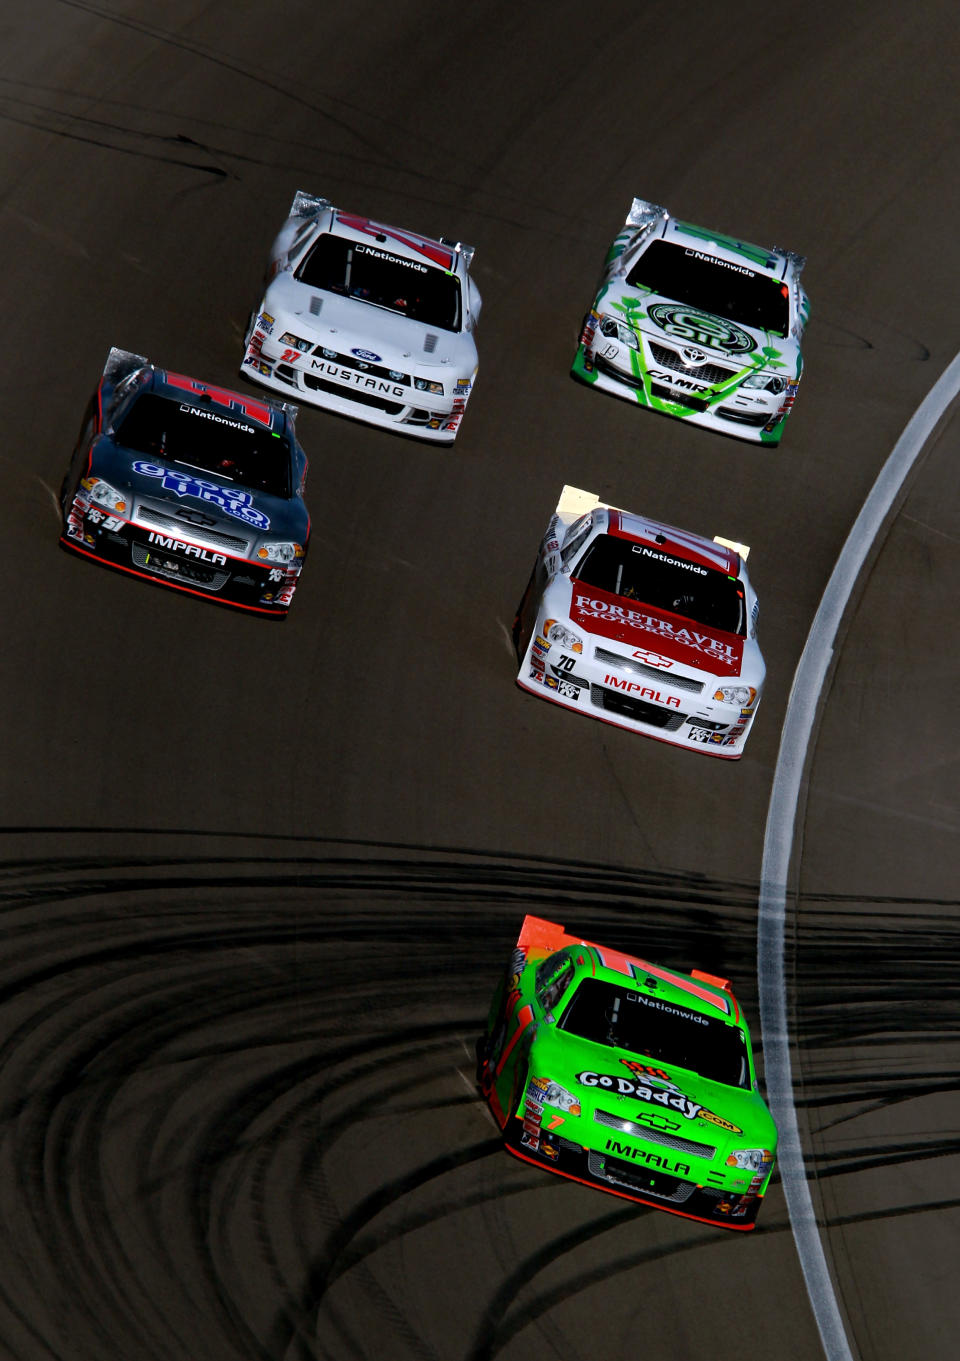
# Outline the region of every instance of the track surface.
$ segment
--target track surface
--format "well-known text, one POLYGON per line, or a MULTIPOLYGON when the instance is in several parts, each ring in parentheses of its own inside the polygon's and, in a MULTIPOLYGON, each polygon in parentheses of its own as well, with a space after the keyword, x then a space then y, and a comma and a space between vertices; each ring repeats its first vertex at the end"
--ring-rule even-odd
MULTIPOLYGON (((281 7, 40 0, 2 27, 2 237, 6 267, 5 628, 0 1065, 0 1355, 21 1358, 427 1358, 444 1361, 643 1354, 660 1358, 817 1357, 820 1348, 777 1187, 753 1236, 727 1235, 536 1173, 505 1156, 471 1085, 470 1048, 524 910, 665 962, 727 973, 755 1016, 755 908, 763 825, 786 693, 810 620, 847 530, 897 434, 959 345, 949 262, 958 210, 954 6, 814 4, 793 15, 750 2, 730 14, 557 3, 549 15, 491 2, 456 13, 423 3, 341 10, 290 0, 281 7), (474 241, 483 306, 480 380, 454 453, 437 451, 305 409, 298 428, 311 459, 312 555, 289 622, 275 627, 112 575, 58 552, 54 498, 86 399, 112 343, 209 380, 232 385, 267 246, 298 186, 400 224, 474 241), (562 482, 690 528, 750 542, 770 676, 765 701, 743 762, 715 762, 580 719, 516 691, 507 628, 562 482), (603 253, 635 192, 719 229, 805 251, 814 310, 801 397, 778 453, 713 437, 575 386, 565 375, 603 253)), ((953 1358, 960 1306, 947 1278, 956 1255, 956 986, 957 780, 949 694, 956 676, 957 419, 919 470, 850 621, 811 770, 794 925, 798 1075, 830 1255, 856 1356, 953 1358)))

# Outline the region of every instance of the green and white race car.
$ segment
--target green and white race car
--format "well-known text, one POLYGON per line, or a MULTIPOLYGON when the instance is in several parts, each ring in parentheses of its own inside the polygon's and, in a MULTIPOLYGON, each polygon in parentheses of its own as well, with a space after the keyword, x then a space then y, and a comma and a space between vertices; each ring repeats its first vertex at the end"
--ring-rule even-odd
POLYGON ((567 934, 560 925, 527 915, 505 975, 495 992, 485 1033, 477 1043, 478 1084, 502 1130, 507 1150, 536 1166, 644 1204, 731 1229, 752 1230, 774 1168, 777 1130, 758 1088, 747 1025, 726 980, 704 973, 680 974, 567 934))
POLYGON ((608 250, 598 294, 585 318, 572 371, 574 377, 661 413, 742 438, 776 446, 794 403, 802 372, 801 338, 809 315, 809 300, 799 281, 804 258, 777 247, 766 249, 675 219, 661 207, 635 197, 624 226, 608 250))

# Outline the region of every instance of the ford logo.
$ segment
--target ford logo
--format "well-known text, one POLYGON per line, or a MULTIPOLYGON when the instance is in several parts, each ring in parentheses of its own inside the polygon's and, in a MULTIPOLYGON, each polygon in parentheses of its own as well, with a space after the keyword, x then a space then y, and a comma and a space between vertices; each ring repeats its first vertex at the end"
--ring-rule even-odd
POLYGON ((380 362, 381 356, 366 349, 354 348, 350 352, 359 359, 371 362, 380 362))

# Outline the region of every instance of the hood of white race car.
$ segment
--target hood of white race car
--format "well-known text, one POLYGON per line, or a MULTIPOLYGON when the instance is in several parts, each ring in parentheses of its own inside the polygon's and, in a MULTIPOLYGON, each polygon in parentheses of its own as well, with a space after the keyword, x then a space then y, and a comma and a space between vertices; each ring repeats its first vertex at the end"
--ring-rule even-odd
POLYGON ((434 327, 359 299, 346 297, 313 288, 294 279, 289 272, 277 276, 267 290, 263 309, 274 319, 272 333, 276 338, 286 330, 328 349, 406 372, 422 372, 436 368, 458 376, 471 376, 477 364, 477 352, 472 336, 467 332, 453 332, 434 327))
POLYGON ((574 632, 591 636, 591 650, 600 639, 622 645, 624 658, 634 658, 663 670, 665 681, 674 669, 679 673, 723 679, 737 677, 759 689, 766 668, 755 640, 723 631, 624 597, 616 596, 573 578, 560 577, 551 585, 545 605, 551 615, 566 615, 574 632))
POLYGON ((737 369, 771 367, 791 376, 796 373, 800 354, 799 343, 791 336, 783 337, 748 324, 738 323, 658 294, 645 293, 621 283, 613 286, 604 296, 599 305, 599 310, 621 318, 635 329, 641 331, 648 343, 665 343, 692 356, 686 363, 702 362, 697 353, 723 358, 737 369))

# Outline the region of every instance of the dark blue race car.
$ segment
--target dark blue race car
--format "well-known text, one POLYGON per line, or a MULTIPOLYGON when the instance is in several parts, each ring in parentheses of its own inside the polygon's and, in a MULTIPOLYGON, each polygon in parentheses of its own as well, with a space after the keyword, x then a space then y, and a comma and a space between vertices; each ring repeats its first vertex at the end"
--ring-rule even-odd
POLYGON ((310 518, 302 497, 308 461, 294 433, 295 406, 252 398, 155 367, 142 356, 112 348, 87 410, 79 438, 61 489, 62 545, 96 561, 180 590, 273 617, 286 616, 309 548, 310 518))

